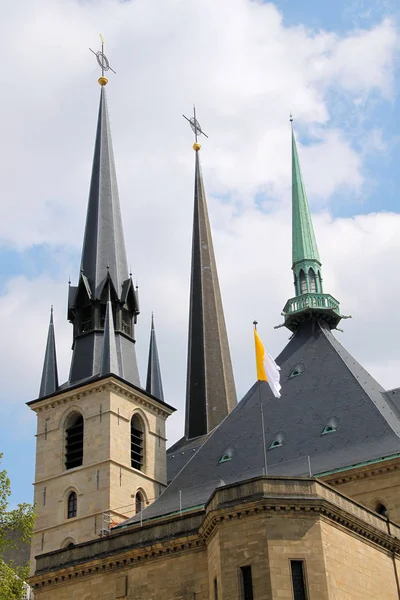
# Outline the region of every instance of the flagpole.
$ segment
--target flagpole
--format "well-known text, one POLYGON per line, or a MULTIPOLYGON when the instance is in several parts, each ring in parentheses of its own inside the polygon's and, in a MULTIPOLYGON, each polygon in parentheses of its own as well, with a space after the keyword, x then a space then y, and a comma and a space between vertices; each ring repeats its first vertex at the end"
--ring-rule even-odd
MULTIPOLYGON (((261 382, 258 378, 258 374, 257 376, 258 390, 259 394, 260 406, 261 419, 262 435, 263 444, 264 464, 264 474, 268 476, 267 454, 265 435, 264 422, 264 417, 262 401, 261 390, 261 382)), ((256 331, 258 322, 254 320, 253 324, 256 331)))

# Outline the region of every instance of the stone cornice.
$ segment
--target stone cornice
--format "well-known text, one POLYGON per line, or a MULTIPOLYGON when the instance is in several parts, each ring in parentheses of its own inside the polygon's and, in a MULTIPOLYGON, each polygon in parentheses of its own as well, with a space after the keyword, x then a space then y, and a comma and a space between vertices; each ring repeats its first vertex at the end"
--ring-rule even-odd
POLYGON ((176 515, 138 524, 119 531, 101 540, 95 540, 79 545, 72 549, 57 551, 38 557, 38 574, 29 580, 34 587, 47 587, 111 570, 124 569, 136 564, 183 551, 196 551, 205 546, 221 524, 257 516, 293 518, 319 518, 356 536, 386 552, 400 555, 400 527, 390 522, 392 536, 388 533, 386 520, 315 479, 273 478, 263 477, 216 489, 205 509, 200 509, 189 514, 176 515))
POLYGON ((83 397, 90 396, 104 391, 117 393, 122 396, 134 401, 139 405, 155 414, 162 415, 165 419, 172 414, 176 409, 155 399, 145 393, 135 389, 115 377, 112 376, 102 380, 97 380, 72 389, 68 389, 64 391, 60 391, 53 395, 45 398, 32 401, 27 403, 29 407, 37 413, 53 409, 58 406, 65 405, 77 402, 83 397))
POLYGON ((400 457, 395 457, 397 458, 389 459, 353 468, 344 471, 318 476, 318 478, 332 486, 337 486, 352 482, 372 478, 394 472, 400 470, 400 457))

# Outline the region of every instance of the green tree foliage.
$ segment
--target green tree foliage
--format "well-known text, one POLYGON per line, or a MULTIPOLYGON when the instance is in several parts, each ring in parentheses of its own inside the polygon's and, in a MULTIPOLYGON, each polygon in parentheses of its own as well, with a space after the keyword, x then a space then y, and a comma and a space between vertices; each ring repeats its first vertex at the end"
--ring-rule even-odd
MULTIPOLYGON (((18 600, 23 597, 23 590, 24 582, 29 578, 29 564, 21 567, 11 563, 6 563, 3 558, 6 550, 12 548, 16 549, 18 542, 29 543, 32 535, 35 517, 33 506, 27 503, 19 504, 15 510, 8 510, 8 501, 11 494, 11 485, 5 469, 0 472, 0 600, 18 600)), ((2 454, 0 454, 0 461, 1 463, 2 454)))

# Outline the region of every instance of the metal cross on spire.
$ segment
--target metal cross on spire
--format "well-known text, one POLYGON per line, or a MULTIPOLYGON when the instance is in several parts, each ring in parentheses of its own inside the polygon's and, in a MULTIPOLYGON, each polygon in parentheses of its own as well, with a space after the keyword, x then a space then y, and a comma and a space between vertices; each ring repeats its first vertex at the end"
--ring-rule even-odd
POLYGON ((111 67, 108 59, 104 53, 104 39, 100 33, 101 47, 101 51, 96 52, 90 48, 88 49, 95 55, 102 72, 101 76, 98 81, 101 85, 105 85, 108 83, 108 79, 104 76, 105 71, 111 70, 115 74, 117 73, 111 67))
POLYGON ((199 123, 196 118, 196 112, 195 105, 193 105, 193 117, 189 119, 184 115, 182 115, 189 123, 195 135, 195 144, 198 144, 198 136, 200 135, 204 135, 207 139, 208 137, 202 129, 199 123))

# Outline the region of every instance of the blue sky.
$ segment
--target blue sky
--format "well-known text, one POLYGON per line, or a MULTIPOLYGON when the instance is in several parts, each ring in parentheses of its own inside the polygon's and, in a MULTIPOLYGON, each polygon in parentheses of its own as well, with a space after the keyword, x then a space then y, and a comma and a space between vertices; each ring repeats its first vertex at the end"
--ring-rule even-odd
POLYGON ((2 155, 3 221, 0 230, 0 316, 2 324, 3 388, 0 450, 12 481, 13 503, 31 500, 34 474, 35 418, 24 403, 34 398, 39 386, 49 310, 54 303, 61 379, 67 377, 71 336, 66 314, 67 280, 77 281, 98 101, 96 64, 86 47, 96 45, 101 29, 118 74, 109 82, 109 103, 126 238, 134 276, 139 279, 142 313, 137 346, 143 381, 147 349, 149 315, 154 308, 167 401, 179 408, 170 431, 171 443, 181 435, 183 417, 193 164, 190 150, 191 138, 181 117, 197 101, 200 121, 211 138, 203 143, 202 158, 239 398, 254 381, 252 346, 246 327, 255 317, 263 321, 270 351, 277 354, 288 339, 284 332, 271 333, 291 289, 290 256, 290 153, 288 113, 293 110, 301 160, 325 270, 325 284, 357 317, 340 340, 388 387, 394 386, 400 361, 395 332, 382 327, 382 304, 394 302, 400 289, 395 274, 399 236, 400 135, 398 7, 394 1, 362 1, 278 0, 267 4, 268 15, 248 0, 232 0, 230 30, 238 45, 237 56, 224 47, 222 9, 210 3, 206 20, 199 1, 186 2, 178 20, 170 0, 155 5, 153 1, 122 4, 111 1, 84 3, 59 0, 52 6, 26 0, 4 17, 3 55, 7 56, 3 118, 6 114, 2 155), (269 56, 264 44, 273 39, 278 58, 269 56), (272 260, 257 258, 262 247, 272 260), (22 39, 13 39, 9 31, 19 31, 22 39), (254 10, 262 17, 257 25, 254 10), (359 46, 365 59, 357 56, 359 46))

